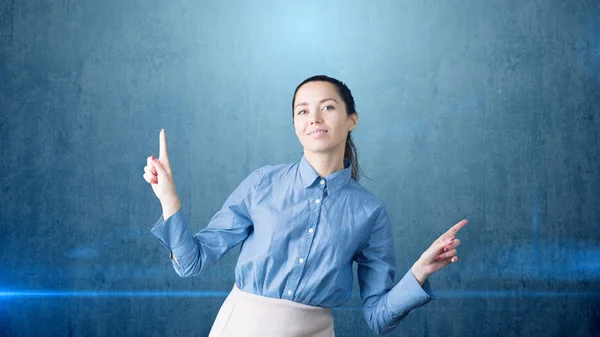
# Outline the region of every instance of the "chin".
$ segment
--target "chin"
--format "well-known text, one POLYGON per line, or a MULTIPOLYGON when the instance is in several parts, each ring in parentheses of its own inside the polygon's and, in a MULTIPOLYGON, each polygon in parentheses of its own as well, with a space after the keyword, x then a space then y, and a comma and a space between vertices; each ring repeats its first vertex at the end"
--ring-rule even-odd
POLYGON ((331 152, 335 150, 335 147, 327 146, 326 145, 320 146, 312 146, 308 145, 310 146, 304 146, 304 150, 307 151, 315 153, 324 153, 331 152))

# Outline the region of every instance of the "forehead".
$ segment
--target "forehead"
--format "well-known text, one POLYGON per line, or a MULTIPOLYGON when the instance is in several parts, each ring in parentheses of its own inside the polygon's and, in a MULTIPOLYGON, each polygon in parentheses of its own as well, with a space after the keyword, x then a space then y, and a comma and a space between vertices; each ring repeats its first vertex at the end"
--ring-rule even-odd
POLYGON ((320 81, 310 82, 303 84, 297 92, 295 102, 296 104, 303 103, 311 103, 318 102, 325 98, 333 98, 342 104, 342 101, 336 86, 328 82, 320 81))

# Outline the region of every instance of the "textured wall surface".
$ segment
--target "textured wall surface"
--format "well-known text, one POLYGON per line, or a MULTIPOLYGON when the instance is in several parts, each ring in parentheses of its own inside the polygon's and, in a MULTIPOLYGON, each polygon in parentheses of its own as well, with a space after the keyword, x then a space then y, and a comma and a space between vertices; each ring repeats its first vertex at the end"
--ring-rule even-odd
MULTIPOLYGON (((324 73, 347 82, 355 97, 360 119, 354 134, 362 167, 369 178, 360 182, 386 202, 394 227, 400 277, 439 234, 466 216, 471 222, 461 233, 460 261, 429 278, 439 298, 408 315, 391 336, 599 336, 600 323, 600 3, 591 0, 337 1, 53 1, 3 0, 0 9, 0 336, 93 336, 206 336, 221 304, 233 283, 236 249, 200 277, 180 279, 172 269, 166 251, 148 231, 161 214, 161 206, 142 176, 147 156, 158 155, 159 129, 165 128, 175 182, 192 230, 201 230, 233 190, 253 169, 267 164, 299 161, 303 151, 293 131, 290 100, 295 86, 310 75, 324 73)), ((373 335, 360 315, 358 293, 343 307, 334 309, 336 335, 353 337, 373 335)))

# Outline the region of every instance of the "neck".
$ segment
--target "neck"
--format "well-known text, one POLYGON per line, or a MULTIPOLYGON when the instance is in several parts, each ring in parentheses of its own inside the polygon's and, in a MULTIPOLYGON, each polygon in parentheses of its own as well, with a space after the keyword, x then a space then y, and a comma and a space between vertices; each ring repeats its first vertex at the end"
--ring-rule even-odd
POLYGON ((304 155, 307 160, 319 175, 320 177, 324 178, 333 173, 340 171, 344 169, 344 152, 337 151, 333 152, 313 152, 305 150, 304 155))

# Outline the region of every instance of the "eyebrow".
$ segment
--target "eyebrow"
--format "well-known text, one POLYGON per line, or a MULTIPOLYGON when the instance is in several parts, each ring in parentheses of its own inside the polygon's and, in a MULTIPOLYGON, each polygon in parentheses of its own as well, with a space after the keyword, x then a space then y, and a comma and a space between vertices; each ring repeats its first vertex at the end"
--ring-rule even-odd
MULTIPOLYGON (((324 102, 329 100, 333 100, 334 102, 339 103, 333 98, 324 98, 326 99, 322 99, 319 103, 320 104, 324 102)), ((309 104, 305 102, 297 104, 296 105, 294 108, 297 108, 298 106, 307 105, 309 104)))

